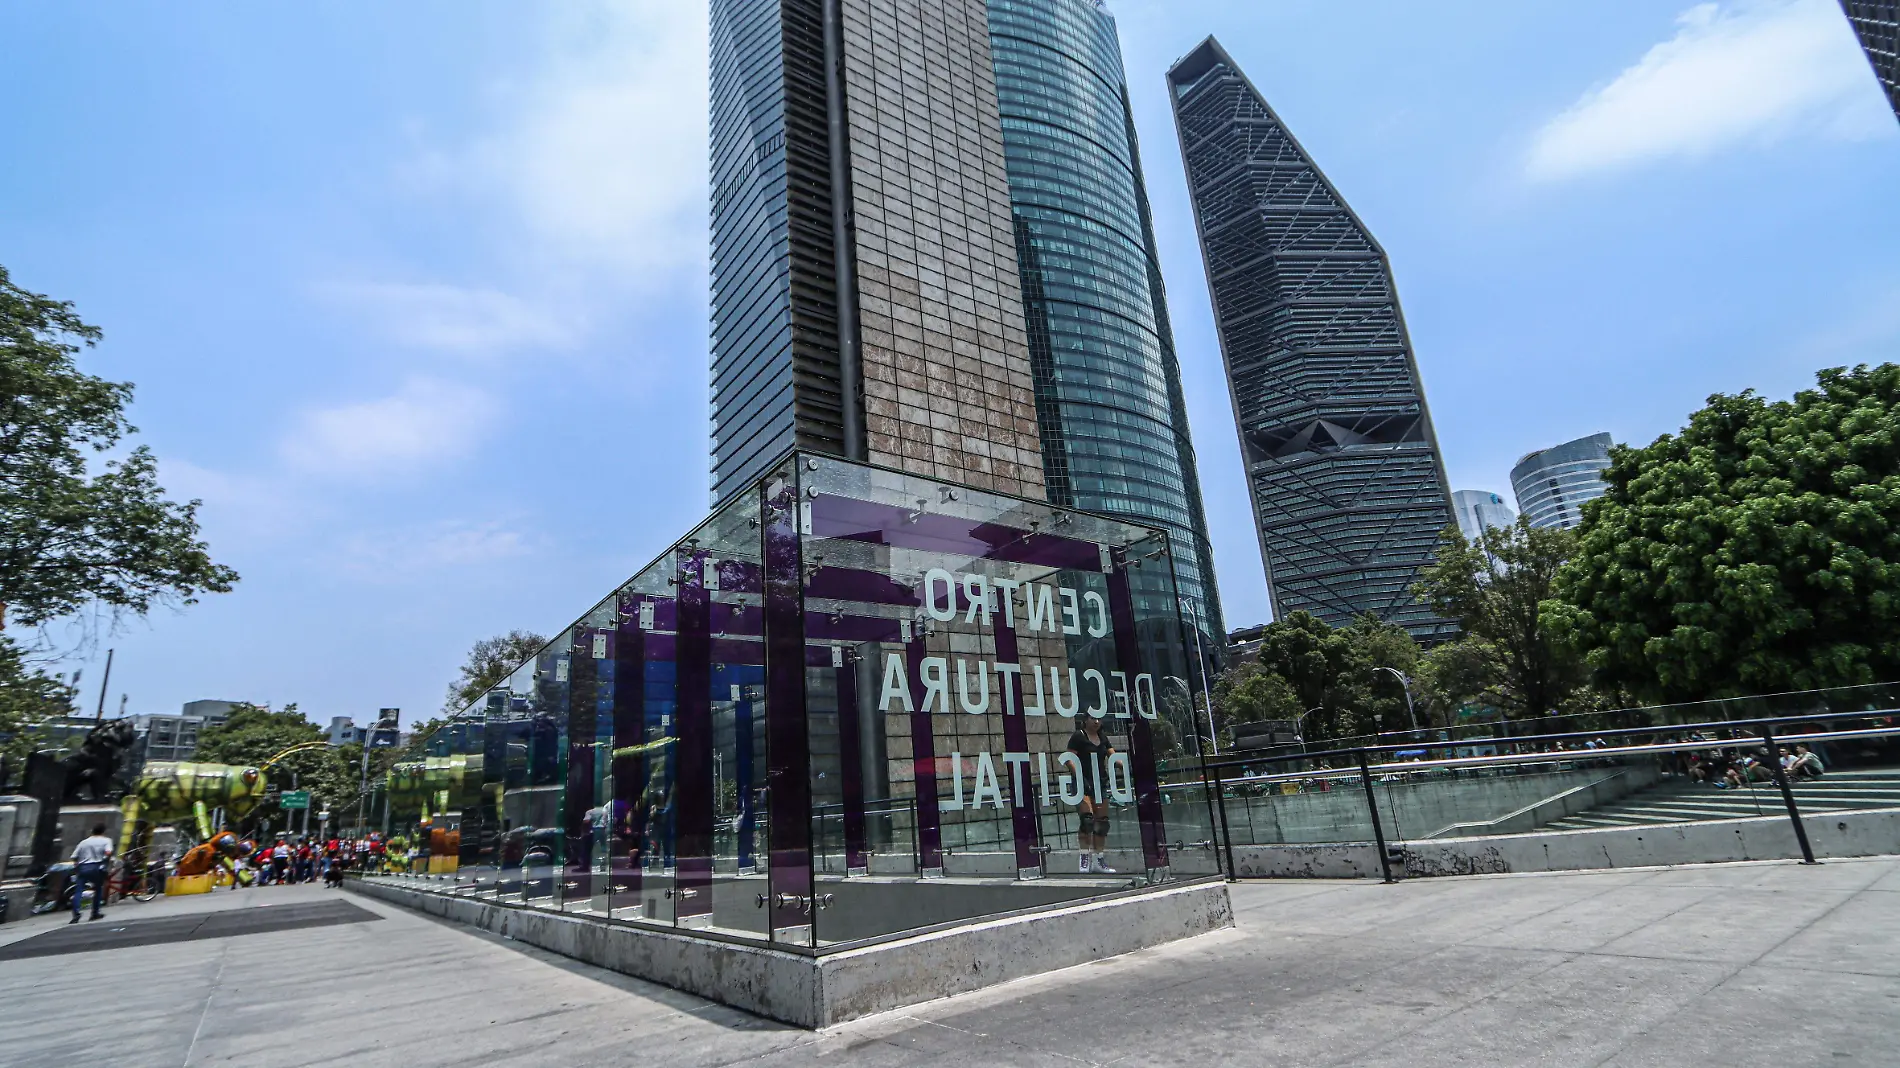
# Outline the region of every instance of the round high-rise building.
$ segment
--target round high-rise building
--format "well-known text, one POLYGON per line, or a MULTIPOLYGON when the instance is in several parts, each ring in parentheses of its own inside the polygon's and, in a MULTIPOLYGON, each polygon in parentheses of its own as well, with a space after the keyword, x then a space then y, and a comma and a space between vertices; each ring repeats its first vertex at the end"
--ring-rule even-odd
POLYGON ((1174 547, 1178 589, 1209 650, 1221 647, 1224 630, 1213 578, 1204 513, 1114 20, 1097 0, 988 0, 991 43, 1049 501, 1126 518, 1167 529, 1174 547))
POLYGON ((1527 516, 1531 526, 1573 528, 1582 523, 1581 505, 1603 495, 1607 489, 1601 474, 1610 466, 1609 451, 1613 441, 1608 433, 1599 433, 1527 454, 1513 468, 1510 476, 1520 512, 1527 516))

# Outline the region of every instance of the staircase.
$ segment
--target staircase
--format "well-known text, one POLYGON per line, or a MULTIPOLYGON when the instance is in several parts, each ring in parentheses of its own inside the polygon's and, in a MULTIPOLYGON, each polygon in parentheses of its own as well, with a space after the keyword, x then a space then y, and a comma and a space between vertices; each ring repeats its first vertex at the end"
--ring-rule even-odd
MULTIPOLYGON (((1540 830, 1559 831, 1787 815, 1779 789, 1772 782, 1725 790, 1672 777, 1654 787, 1592 809, 1545 824, 1540 830)), ((1803 815, 1854 809, 1900 807, 1900 769, 1857 769, 1828 772, 1823 778, 1793 783, 1796 803, 1803 815)))

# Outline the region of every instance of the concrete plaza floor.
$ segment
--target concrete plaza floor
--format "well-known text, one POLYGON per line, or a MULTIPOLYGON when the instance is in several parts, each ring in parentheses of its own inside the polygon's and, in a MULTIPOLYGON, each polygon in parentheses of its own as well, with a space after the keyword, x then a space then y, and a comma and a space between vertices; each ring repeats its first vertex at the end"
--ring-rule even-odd
MULTIPOLYGON (((1883 1066, 1900 1064, 1900 857, 1801 865, 1780 862, 1536 876, 1500 876, 1401 883, 1287 882, 1234 885, 1238 928, 810 1034, 348 894, 380 920, 19 959, 4 956, 5 946, 64 920, 41 917, 0 927, 0 1063, 15 1068, 84 1064, 300 1066, 593 1065, 944 1065, 1272 1065, 1883 1066)), ((297 886, 119 906, 95 927, 199 910, 299 905, 342 893, 297 886)))

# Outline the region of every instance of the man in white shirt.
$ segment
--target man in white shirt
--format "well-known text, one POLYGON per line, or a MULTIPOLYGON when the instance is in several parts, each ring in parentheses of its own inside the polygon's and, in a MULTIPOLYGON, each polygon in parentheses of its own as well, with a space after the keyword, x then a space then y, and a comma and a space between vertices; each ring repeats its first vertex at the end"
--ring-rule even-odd
POLYGON ((92 885, 94 892, 90 920, 101 918, 109 862, 114 852, 113 841, 106 836, 106 824, 100 823, 93 826, 91 835, 80 842, 75 848, 72 855, 75 866, 72 882, 72 916, 69 924, 79 923, 81 914, 81 901, 87 884, 92 885))

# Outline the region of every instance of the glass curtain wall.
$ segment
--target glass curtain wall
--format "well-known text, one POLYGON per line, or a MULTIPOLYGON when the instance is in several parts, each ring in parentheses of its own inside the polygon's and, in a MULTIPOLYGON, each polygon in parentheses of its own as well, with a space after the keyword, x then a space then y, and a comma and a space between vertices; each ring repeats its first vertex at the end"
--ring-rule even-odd
MULTIPOLYGON (((1204 633, 1201 649, 1214 659, 1226 645, 1197 473, 1114 20, 1097 0, 989 0, 989 24, 1049 496, 1055 504, 1120 516, 1170 533, 1179 589, 1204 633)), ((1160 597, 1162 583, 1138 582, 1137 598, 1160 597)))
POLYGON ((1161 790, 1162 769, 1196 760, 1181 620, 1175 610, 1167 535, 1128 523, 825 457, 792 454, 581 618, 483 698, 416 742, 369 802, 387 836, 390 873, 424 889, 622 922, 800 947, 830 947, 971 918, 1151 887, 1174 879, 1170 828, 1185 797, 1161 790), (1146 584, 1165 596, 1134 596, 1146 584))

